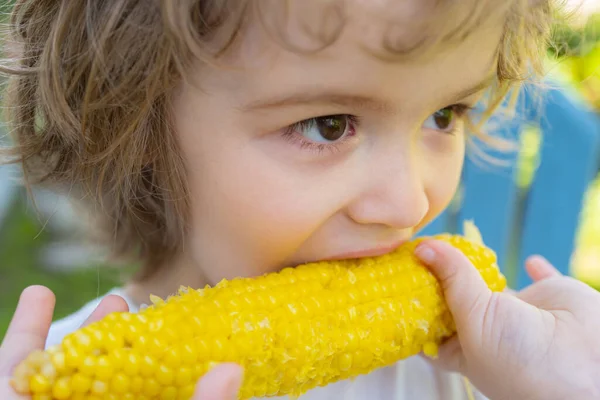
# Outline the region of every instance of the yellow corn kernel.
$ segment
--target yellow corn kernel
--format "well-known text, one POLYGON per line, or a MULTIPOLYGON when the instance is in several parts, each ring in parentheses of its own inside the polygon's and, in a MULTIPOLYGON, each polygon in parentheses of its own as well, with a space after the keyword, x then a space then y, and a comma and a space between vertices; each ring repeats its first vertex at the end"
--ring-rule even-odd
POLYGON ((70 398, 72 394, 71 384, 71 380, 69 376, 64 376, 59 378, 54 382, 52 392, 53 399, 60 400, 65 400, 70 398))
POLYGON ((91 393, 97 396, 101 396, 108 392, 108 387, 106 383, 102 381, 96 380, 92 383, 91 387, 90 392, 91 393))
POLYGON ((50 391, 52 386, 51 385, 50 378, 44 376, 40 374, 36 374, 31 378, 30 383, 30 388, 33 393, 41 394, 46 393, 50 391))
MULTIPOLYGON (((60 347, 49 353, 35 352, 15 370, 14 387, 17 392, 55 400, 70 400, 87 395, 108 398, 157 398, 190 399, 197 379, 220 362, 237 362, 246 370, 239 398, 270 396, 299 395, 312 388, 370 372, 421 352, 435 357, 439 343, 456 331, 437 279, 414 257, 413 250, 422 239, 417 239, 386 255, 362 259, 310 263, 254 278, 223 280, 213 287, 196 290, 184 288, 176 295, 164 300, 153 297, 153 305, 136 314, 114 313, 66 337, 60 347)), ((440 235, 436 239, 447 241, 463 252, 477 268, 492 291, 502 291, 507 283, 496 265, 496 255, 483 245, 460 236, 440 235)))

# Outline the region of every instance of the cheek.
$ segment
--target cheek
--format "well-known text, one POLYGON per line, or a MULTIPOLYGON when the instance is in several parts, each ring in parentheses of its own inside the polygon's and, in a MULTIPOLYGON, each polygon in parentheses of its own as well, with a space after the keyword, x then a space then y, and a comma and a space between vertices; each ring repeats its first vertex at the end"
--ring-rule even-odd
POLYGON ((182 96, 177 108, 176 127, 180 145, 187 169, 187 184, 189 188, 191 213, 186 249, 194 265, 202 270, 209 283, 238 276, 254 276, 281 268, 287 263, 296 251, 338 208, 347 186, 340 171, 323 173, 323 168, 303 168, 264 145, 241 123, 237 122, 226 101, 220 102, 214 99, 209 102, 200 97, 182 96))
POLYGON ((430 209, 426 217, 421 226, 426 225, 438 216, 449 204, 453 198, 460 181, 464 162, 465 150, 465 139, 464 134, 460 133, 455 136, 447 137, 427 137, 423 152, 423 160, 426 161, 422 164, 425 189, 428 197, 430 209))
POLYGON ((210 147, 213 151, 204 151, 209 147, 193 145, 196 155, 189 157, 189 176, 192 199, 192 234, 190 238, 195 256, 201 266, 217 258, 224 267, 219 273, 234 276, 256 275, 278 269, 318 227, 326 217, 331 207, 323 196, 317 195, 323 191, 319 183, 311 181, 305 174, 287 169, 278 162, 256 149, 250 144, 241 147, 232 142, 210 147), (229 261, 223 263, 223 256, 229 261))

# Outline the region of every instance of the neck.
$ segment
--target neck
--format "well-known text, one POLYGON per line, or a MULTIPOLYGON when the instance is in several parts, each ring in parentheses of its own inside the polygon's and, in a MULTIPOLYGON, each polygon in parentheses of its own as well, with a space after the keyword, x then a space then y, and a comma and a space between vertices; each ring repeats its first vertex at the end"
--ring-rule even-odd
POLYGON ((194 288, 200 288, 206 286, 206 280, 202 273, 200 268, 188 257, 183 254, 176 259, 172 261, 142 281, 133 281, 128 283, 125 287, 125 291, 128 297, 138 305, 143 304, 150 304, 149 295, 154 295, 164 299, 167 297, 176 293, 182 285, 194 288))

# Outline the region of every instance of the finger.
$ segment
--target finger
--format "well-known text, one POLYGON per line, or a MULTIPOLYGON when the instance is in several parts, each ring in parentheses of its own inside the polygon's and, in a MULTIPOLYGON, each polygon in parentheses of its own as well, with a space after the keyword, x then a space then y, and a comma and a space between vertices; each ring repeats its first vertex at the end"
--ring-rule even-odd
POLYGON ((93 322, 97 321, 103 318, 107 315, 113 312, 125 312, 129 311, 129 307, 125 300, 121 297, 116 295, 109 295, 104 297, 99 304, 81 326, 84 327, 88 325, 93 322))
POLYGON ((31 396, 20 395, 15 392, 12 387, 10 381, 10 377, 6 376, 0 376, 0 399, 5 400, 31 400, 31 396))
POLYGON ((492 293, 479 273, 465 255, 449 243, 433 240, 429 240, 421 243, 417 248, 415 254, 427 265, 440 281, 448 306, 456 322, 459 327, 470 327, 481 326, 483 321, 487 306, 491 298, 492 293))
POLYGON ((16 364, 25 359, 28 354, 34 350, 41 349, 45 346, 46 337, 51 324, 55 302, 55 296, 48 288, 41 286, 30 286, 23 291, 20 297, 17 307, 2 344, 0 348, 0 376, 9 375, 16 364))
POLYGON ((461 369, 464 364, 464 357, 458 336, 454 335, 439 347, 437 358, 434 359, 424 356, 433 366, 444 369, 451 372, 463 372, 461 369))
POLYGON ((538 255, 536 255, 528 258, 525 263, 526 270, 528 274, 531 278, 535 282, 553 277, 563 276, 552 264, 543 257, 538 255))
POLYGON ((231 363, 225 363, 217 366, 210 370, 200 381, 196 389, 193 400, 233 400, 238 398, 238 393, 242 383, 243 369, 239 365, 231 363))

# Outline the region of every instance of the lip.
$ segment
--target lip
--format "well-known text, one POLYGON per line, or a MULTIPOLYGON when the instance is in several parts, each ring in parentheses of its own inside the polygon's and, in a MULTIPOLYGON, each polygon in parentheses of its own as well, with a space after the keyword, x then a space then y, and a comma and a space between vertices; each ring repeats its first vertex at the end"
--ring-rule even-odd
POLYGON ((324 259, 328 261, 348 259, 352 259, 368 257, 373 257, 383 255, 391 252, 395 250, 400 246, 409 240, 402 240, 389 245, 383 246, 379 246, 367 249, 356 251, 341 253, 324 259))

